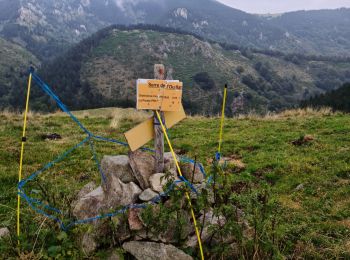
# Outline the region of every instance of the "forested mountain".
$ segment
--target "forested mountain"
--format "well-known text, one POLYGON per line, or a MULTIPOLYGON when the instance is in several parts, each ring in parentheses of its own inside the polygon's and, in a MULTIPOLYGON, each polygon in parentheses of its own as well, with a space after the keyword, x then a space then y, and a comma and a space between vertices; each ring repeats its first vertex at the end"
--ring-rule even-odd
MULTIPOLYGON (((187 111, 195 113, 214 114, 220 110, 222 88, 226 82, 230 85, 228 104, 228 113, 232 115, 236 108, 238 112, 254 110, 261 112, 269 110, 278 110, 296 105, 299 101, 317 93, 336 88, 345 82, 350 81, 350 66, 349 59, 288 55, 276 52, 253 51, 202 39, 173 29, 154 26, 136 26, 128 28, 113 26, 102 30, 83 41, 55 60, 44 65, 40 72, 45 80, 49 82, 71 109, 79 109, 104 106, 135 106, 135 78, 153 78, 153 63, 164 63, 174 79, 180 79, 185 83, 184 94, 184 104, 187 111)), ((33 107, 42 108, 42 100, 38 101, 33 98, 33 107)))
POLYGON ((58 54, 70 44, 75 43, 108 25, 115 24, 153 24, 185 30, 201 36, 205 38, 246 47, 312 54, 333 55, 345 55, 350 56, 349 43, 350 21, 350 10, 346 9, 323 11, 297 12, 284 14, 280 16, 266 17, 252 15, 224 5, 214 0, 138 0, 132 1, 114 0, 0 0, 0 34, 4 37, 22 45, 43 59, 47 59, 58 54))
POLYGON ((339 111, 350 112, 350 83, 346 83, 348 84, 345 84, 341 87, 335 90, 330 91, 325 93, 314 96, 307 100, 302 101, 301 104, 302 107, 312 107, 317 108, 326 107, 330 107, 337 111, 339 111))
POLYGON ((12 107, 16 107, 23 106, 24 100, 25 85, 25 81, 27 78, 27 72, 30 65, 36 66, 40 65, 38 59, 20 46, 17 45, 0 38, 0 104, 0 108, 12 107))

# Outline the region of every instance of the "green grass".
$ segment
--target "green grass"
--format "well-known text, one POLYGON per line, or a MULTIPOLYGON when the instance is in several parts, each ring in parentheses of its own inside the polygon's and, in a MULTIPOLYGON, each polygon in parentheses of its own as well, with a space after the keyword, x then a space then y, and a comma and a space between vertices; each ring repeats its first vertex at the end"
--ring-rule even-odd
MULTIPOLYGON (((319 258, 350 258, 350 116, 343 114, 322 115, 321 113, 298 115, 292 113, 288 116, 261 118, 255 117, 226 119, 222 155, 239 157, 247 166, 242 175, 257 176, 266 180, 271 186, 272 196, 282 204, 281 220, 279 230, 284 246, 283 254, 290 257, 319 258), (291 142, 306 134, 314 136, 315 140, 302 146, 294 146, 291 142), (296 189, 300 184, 304 185, 302 189, 296 189)), ((92 180, 99 181, 99 175, 88 147, 83 147, 69 157, 46 172, 34 182, 29 184, 26 191, 35 197, 44 198, 66 212, 66 221, 69 217, 69 204, 82 186, 92 180), (39 183, 43 189, 38 188, 39 183)), ((56 157, 65 150, 84 138, 83 132, 67 117, 61 114, 41 115, 30 115, 24 161, 24 173, 25 177, 56 157), (46 141, 41 139, 40 135, 55 132, 61 134, 64 139, 57 141, 46 141)), ((16 189, 22 125, 22 115, 3 113, 0 117, 0 159, 0 227, 9 227, 13 235, 15 234, 16 212, 16 189)), ((170 137, 176 150, 185 152, 188 157, 196 157, 209 169, 208 160, 212 158, 216 151, 218 135, 219 118, 190 117, 170 130, 170 137)), ((72 230, 64 239, 57 225, 32 211, 26 202, 22 202, 22 227, 24 251, 28 254, 32 251, 37 231, 40 234, 33 250, 37 256, 49 256, 52 245, 60 245, 66 255, 82 256, 73 240, 80 229, 72 230)), ((123 118, 118 131, 109 126, 113 116, 106 110, 95 110, 90 112, 78 112, 79 118, 92 132, 104 136, 124 140, 123 133, 135 125, 134 121, 123 118)), ((99 141, 96 145, 99 158, 107 154, 127 154, 127 148, 99 141)), ((14 235, 12 241, 0 247, 6 257, 16 257, 14 235)))

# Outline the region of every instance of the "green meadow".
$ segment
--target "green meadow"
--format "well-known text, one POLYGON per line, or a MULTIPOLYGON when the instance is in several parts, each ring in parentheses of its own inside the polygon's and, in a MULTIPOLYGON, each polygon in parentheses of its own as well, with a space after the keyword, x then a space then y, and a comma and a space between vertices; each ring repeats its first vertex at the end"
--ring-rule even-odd
MULTIPOLYGON (((350 259, 350 118, 349 114, 333 113, 327 110, 318 111, 308 110, 295 110, 263 117, 252 115, 226 119, 225 124, 222 151, 223 156, 233 158, 246 165, 243 171, 230 173, 239 179, 244 178, 267 186, 271 198, 277 203, 279 208, 276 226, 276 243, 279 253, 277 258, 350 259), (306 136, 312 136, 311 140, 294 146, 293 141, 301 140, 306 136)), ((18 252, 16 232, 17 185, 23 118, 21 114, 2 112, 0 116, 0 227, 9 227, 12 236, 0 242, 1 258, 7 259, 16 258, 27 259, 84 258, 75 238, 87 225, 62 232, 55 222, 33 211, 26 201, 21 202, 21 250, 18 252)), ((65 159, 41 174, 24 188, 27 194, 55 206, 62 211, 62 218, 67 224, 71 219, 71 205, 80 189, 90 181, 100 182, 100 176, 88 145, 84 145, 65 159)), ((24 155, 24 178, 54 159, 66 150, 83 140, 86 136, 70 118, 63 113, 45 114, 30 113, 28 121, 27 138, 24 155), (45 140, 42 135, 56 133, 62 136, 61 140, 45 140)), ((169 131, 170 138, 177 153, 201 161, 209 173, 211 168, 211 161, 217 149, 220 118, 188 117, 169 131)), ((140 113, 130 109, 111 109, 76 111, 77 118, 94 134, 125 141, 123 133, 150 115, 146 113, 140 113)), ((99 159, 106 155, 128 154, 127 147, 105 142, 94 141, 96 152, 99 159)), ((107 249, 103 249, 95 255, 96 259, 102 258, 107 249)), ((262 187, 254 186, 257 190, 262 187)))

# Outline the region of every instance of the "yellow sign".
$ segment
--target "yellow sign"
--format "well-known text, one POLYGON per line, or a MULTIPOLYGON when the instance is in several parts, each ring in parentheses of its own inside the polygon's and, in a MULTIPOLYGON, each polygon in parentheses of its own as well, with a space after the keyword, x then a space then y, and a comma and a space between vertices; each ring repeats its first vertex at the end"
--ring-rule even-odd
POLYGON ((183 83, 179 81, 171 80, 155 80, 139 79, 137 82, 137 109, 144 109, 164 111, 180 111, 182 107, 182 93, 183 83))
MULTIPOLYGON (((125 136, 130 147, 131 151, 135 151, 153 139, 155 135, 153 121, 154 123, 154 118, 152 117, 125 133, 125 136)), ((180 111, 172 112, 164 112, 165 124, 167 128, 170 128, 182 120, 186 118, 186 114, 181 104, 180 111)))

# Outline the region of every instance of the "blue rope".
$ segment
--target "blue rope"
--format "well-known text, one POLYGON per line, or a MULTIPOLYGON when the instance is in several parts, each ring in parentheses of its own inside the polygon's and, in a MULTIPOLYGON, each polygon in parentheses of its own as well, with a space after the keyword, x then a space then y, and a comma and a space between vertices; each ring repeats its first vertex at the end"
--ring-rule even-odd
POLYGON ((18 193, 20 196, 28 201, 28 200, 32 202, 33 203, 37 204, 44 207, 45 208, 51 211, 55 212, 59 214, 63 214, 59 209, 52 207, 49 205, 44 204, 43 202, 33 198, 28 197, 25 193, 21 192, 18 192, 18 193))
POLYGON ((126 146, 127 148, 128 144, 124 142, 123 142, 113 139, 103 137, 99 136, 93 135, 93 138, 97 139, 95 140, 100 140, 112 143, 114 143, 124 146, 126 146))
POLYGON ((90 140, 90 137, 88 137, 73 147, 69 149, 63 153, 54 160, 45 165, 43 168, 35 172, 27 178, 23 179, 20 183, 19 181, 18 188, 21 190, 25 184, 27 184, 28 181, 33 181, 38 175, 47 170, 53 166, 57 163, 61 161, 66 158, 70 154, 78 148, 85 144, 86 142, 90 140))
POLYGON ((94 159, 99 171, 101 175, 101 177, 104 183, 106 183, 106 178, 104 172, 103 172, 99 161, 96 154, 93 142, 90 138, 90 148, 92 152, 93 156, 94 159))
MULTIPOLYGON (((74 151, 88 142, 94 159, 103 181, 107 181, 101 167, 94 146, 92 139, 104 141, 121 145, 128 147, 127 143, 117 140, 103 137, 92 134, 71 112, 59 98, 43 80, 31 69, 32 77, 33 79, 42 90, 55 101, 62 111, 68 114, 71 118, 87 135, 87 137, 74 146, 65 151, 55 159, 47 164, 43 167, 18 183, 18 194, 27 201, 30 206, 34 211, 55 221, 59 224, 62 230, 67 230, 75 225, 82 224, 105 218, 109 218, 124 213, 129 209, 134 208, 145 208, 148 203, 140 204, 135 204, 126 206, 120 209, 115 212, 102 215, 87 219, 74 221, 67 225, 65 225, 61 219, 53 215, 46 212, 34 205, 35 204, 47 210, 63 215, 63 214, 60 210, 43 203, 42 201, 27 196, 24 190, 24 186, 30 181, 32 181, 41 174, 66 158, 74 151)), ((183 182, 192 190, 196 193, 197 192, 193 185, 184 177, 180 177, 180 179, 171 184, 167 191, 162 193, 150 202, 154 204, 160 201, 162 197, 168 196, 169 193, 174 189, 176 185, 183 182)), ((180 157, 181 161, 186 163, 196 164, 192 159, 184 157, 180 157)), ((203 165, 198 164, 203 175, 206 176, 203 165)), ((152 149, 143 147, 142 150, 154 153, 152 149)))
POLYGON ((193 183, 191 183, 183 176, 179 176, 180 181, 181 180, 190 187, 190 189, 196 193, 197 194, 198 194, 197 190, 196 190, 192 184, 193 183))
POLYGON ((89 135, 91 134, 81 123, 61 101, 55 94, 47 84, 40 79, 42 78, 38 77, 35 73, 32 73, 32 77, 35 82, 42 88, 42 90, 55 100, 58 106, 73 119, 83 131, 89 135))
POLYGON ((216 151, 215 157, 216 161, 220 161, 221 157, 221 153, 217 152, 216 151))

